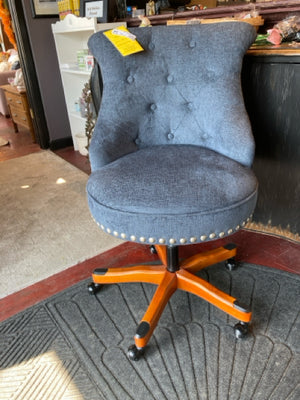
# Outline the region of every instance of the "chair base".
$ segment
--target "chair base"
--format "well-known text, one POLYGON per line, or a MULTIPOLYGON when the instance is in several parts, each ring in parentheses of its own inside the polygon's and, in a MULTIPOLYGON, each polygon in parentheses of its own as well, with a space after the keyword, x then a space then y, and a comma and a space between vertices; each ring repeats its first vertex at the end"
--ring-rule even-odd
POLYGON ((96 269, 93 273, 93 282, 89 287, 90 293, 95 294, 100 288, 102 284, 120 283, 129 282, 143 282, 156 284, 157 288, 145 314, 137 328, 134 338, 135 344, 129 348, 129 358, 136 361, 142 353, 144 349, 151 337, 153 332, 166 305, 173 294, 178 289, 187 291, 200 297, 217 307, 238 320, 240 321, 235 327, 235 332, 236 338, 243 337, 247 332, 249 323, 251 319, 251 313, 247 307, 241 304, 233 297, 221 291, 203 279, 194 274, 204 268, 217 263, 228 260, 228 267, 230 270, 235 267, 234 258, 236 254, 236 246, 232 244, 228 244, 219 248, 195 255, 184 260, 179 260, 178 253, 178 246, 155 246, 155 249, 161 261, 161 264, 155 265, 136 265, 131 267, 104 269, 96 269))

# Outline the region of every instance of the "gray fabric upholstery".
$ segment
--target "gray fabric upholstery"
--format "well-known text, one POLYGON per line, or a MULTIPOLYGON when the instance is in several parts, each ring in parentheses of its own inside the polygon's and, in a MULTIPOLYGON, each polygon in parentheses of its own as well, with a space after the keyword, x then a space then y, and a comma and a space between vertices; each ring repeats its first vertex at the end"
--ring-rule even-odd
POLYGON ((123 58, 101 31, 89 39, 89 46, 101 68, 103 83, 103 95, 99 115, 90 148, 90 156, 92 171, 87 187, 89 206, 95 219, 107 232, 127 240, 137 240, 143 243, 182 244, 215 239, 232 233, 244 225, 256 206, 257 182, 250 168, 254 154, 254 143, 248 117, 245 111, 240 82, 240 75, 243 57, 247 49, 255 39, 255 30, 250 24, 234 22, 208 25, 164 26, 129 29, 146 51, 123 58))

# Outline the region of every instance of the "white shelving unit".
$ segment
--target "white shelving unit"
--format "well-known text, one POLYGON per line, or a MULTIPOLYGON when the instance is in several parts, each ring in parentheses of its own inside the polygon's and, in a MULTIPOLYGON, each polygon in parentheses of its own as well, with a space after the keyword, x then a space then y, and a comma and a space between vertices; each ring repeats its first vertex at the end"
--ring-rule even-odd
POLYGON ((84 134, 85 130, 85 119, 81 116, 80 112, 76 110, 76 105, 84 87, 84 84, 88 82, 91 72, 87 70, 82 70, 77 67, 77 51, 88 49, 87 43, 90 36, 95 32, 102 30, 112 29, 126 23, 105 23, 97 24, 96 18, 81 18, 69 13, 64 20, 52 24, 52 30, 54 38, 60 70, 63 87, 74 147, 75 150, 79 150, 76 141, 76 134, 84 134))

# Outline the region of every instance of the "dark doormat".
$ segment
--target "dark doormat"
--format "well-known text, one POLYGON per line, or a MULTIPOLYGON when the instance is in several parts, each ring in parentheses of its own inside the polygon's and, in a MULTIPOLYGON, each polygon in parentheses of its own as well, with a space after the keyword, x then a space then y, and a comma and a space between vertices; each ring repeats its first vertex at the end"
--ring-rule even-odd
POLYGON ((239 399, 264 400, 300 400, 300 276, 249 264, 243 264, 237 271, 229 272, 220 264, 201 272, 201 276, 246 303, 250 303, 253 313, 252 330, 246 339, 236 340, 233 331, 234 320, 195 296, 179 291, 173 295, 148 346, 144 357, 137 362, 128 361, 126 354, 128 346, 133 343, 133 335, 155 289, 153 285, 136 283, 105 286, 95 297, 88 294, 86 280, 0 324, 0 399, 36 399, 137 400, 160 399, 169 400, 235 400, 239 399))

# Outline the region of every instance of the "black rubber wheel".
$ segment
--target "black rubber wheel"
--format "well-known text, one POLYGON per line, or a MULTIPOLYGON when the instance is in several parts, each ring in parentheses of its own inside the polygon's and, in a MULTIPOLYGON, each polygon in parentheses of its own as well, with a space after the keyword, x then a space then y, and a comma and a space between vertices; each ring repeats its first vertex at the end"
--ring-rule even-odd
POLYGON ((230 271, 232 271, 236 269, 237 269, 238 265, 238 264, 235 259, 236 258, 231 258, 227 260, 226 259, 225 264, 226 268, 230 271))
POLYGON ((132 361, 138 361, 142 355, 143 355, 144 351, 143 349, 138 349, 135 344, 132 344, 128 349, 128 353, 127 351, 128 358, 132 361))
POLYGON ((150 252, 153 254, 157 254, 157 251, 154 245, 151 245, 150 248, 150 252))
POLYGON ((240 322, 234 326, 234 330, 236 339, 241 339, 247 336, 247 335, 249 331, 249 325, 248 323, 240 322))
POLYGON ((94 295, 100 291, 101 287, 101 285, 93 282, 89 284, 88 285, 88 292, 92 295, 94 295))

